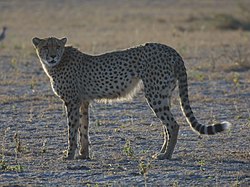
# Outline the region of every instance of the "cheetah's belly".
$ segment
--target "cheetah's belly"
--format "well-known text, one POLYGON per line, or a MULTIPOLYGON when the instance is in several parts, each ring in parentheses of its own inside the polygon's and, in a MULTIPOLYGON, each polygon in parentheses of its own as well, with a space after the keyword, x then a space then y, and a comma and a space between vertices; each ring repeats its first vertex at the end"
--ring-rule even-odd
POLYGON ((83 88, 81 94, 83 98, 88 95, 88 98, 89 96, 91 100, 96 100, 102 102, 106 102, 119 101, 132 99, 132 98, 137 92, 140 88, 141 86, 140 82, 141 82, 139 78, 132 78, 124 81, 112 80, 108 80, 101 82, 96 82, 96 84, 92 84, 90 88, 83 88))

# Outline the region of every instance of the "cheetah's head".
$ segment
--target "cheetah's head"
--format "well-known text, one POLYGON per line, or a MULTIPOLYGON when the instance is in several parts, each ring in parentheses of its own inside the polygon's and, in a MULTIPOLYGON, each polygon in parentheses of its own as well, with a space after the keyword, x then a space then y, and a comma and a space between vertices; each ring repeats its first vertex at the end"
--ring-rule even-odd
POLYGON ((65 38, 59 39, 52 37, 47 38, 43 39, 40 39, 36 37, 32 39, 32 41, 36 49, 37 54, 43 64, 49 67, 53 67, 57 65, 60 61, 64 52, 65 45, 67 41, 67 39, 65 38))

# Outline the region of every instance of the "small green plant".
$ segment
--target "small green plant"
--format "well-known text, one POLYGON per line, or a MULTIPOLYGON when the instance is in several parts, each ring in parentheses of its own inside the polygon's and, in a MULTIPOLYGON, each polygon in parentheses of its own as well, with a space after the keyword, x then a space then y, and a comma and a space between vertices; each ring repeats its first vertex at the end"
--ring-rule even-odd
POLYGON ((32 78, 30 84, 30 89, 33 90, 35 90, 33 89, 37 86, 37 82, 35 78, 32 78))
POLYGON ((196 74, 195 75, 195 79, 199 81, 204 81, 205 79, 205 78, 204 74, 198 73, 196 74))
POLYGON ((204 166, 205 164, 205 160, 201 160, 197 162, 199 164, 197 165, 204 166))
POLYGON ((28 121, 31 122, 33 121, 34 113, 34 107, 32 102, 29 108, 29 116, 28 121))
POLYGON ((102 124, 98 119, 96 122, 96 126, 99 126, 97 127, 102 126, 102 124))
POLYGON ((140 160, 139 165, 139 173, 144 176, 146 175, 151 167, 151 163, 149 162, 145 162, 144 160, 140 160))
POLYGON ((237 174, 235 182, 232 184, 232 187, 240 187, 241 185, 240 181, 239 180, 239 176, 237 174))
POLYGON ((238 86, 240 81, 240 75, 238 73, 234 73, 232 80, 235 86, 238 86))
POLYGON ((5 49, 6 47, 6 45, 2 44, 0 46, 1 49, 5 49))
POLYGON ((250 54, 248 48, 243 45, 236 45, 236 46, 230 49, 225 48, 223 56, 227 59, 232 63, 234 64, 230 69, 230 70, 237 71, 245 71, 249 70, 250 66, 249 60, 250 58, 250 54))
POLYGON ((18 133, 17 131, 14 135, 13 140, 14 138, 15 146, 15 151, 17 157, 17 154, 22 152, 21 143, 20 138, 18 133))
POLYGON ((147 175, 151 167, 151 163, 147 161, 146 163, 146 161, 141 159, 138 166, 139 168, 139 174, 143 175, 145 184, 145 187, 147 186, 147 175))
POLYGON ((20 164, 14 165, 8 165, 5 161, 1 160, 0 163, 0 170, 7 171, 11 171, 22 172, 24 170, 23 166, 19 165, 20 164))
POLYGON ((0 163, 0 170, 6 170, 7 166, 7 165, 4 160, 1 160, 0 163))
POLYGON ((237 46, 235 50, 234 62, 239 66, 243 68, 249 69, 250 68, 249 59, 249 54, 250 56, 248 49, 242 46, 237 46))
POLYGON ((171 185, 174 187, 178 187, 179 185, 178 186, 178 181, 176 181, 171 185))
POLYGON ((201 171, 205 171, 204 165, 205 166, 206 165, 206 161, 205 160, 201 160, 196 163, 199 165, 201 171))
POLYGON ((13 57, 10 62, 10 64, 13 69, 17 69, 17 59, 13 57))
POLYGON ((247 126, 250 126, 250 116, 248 119, 247 126))
POLYGON ((5 150, 6 152, 5 148, 6 149, 5 145, 7 132, 10 130, 10 127, 9 127, 5 129, 4 132, 2 140, 3 144, 2 142, 2 151, 1 149, 2 153, 1 157, 2 155, 2 162, 4 162, 5 156, 5 150))
POLYGON ((22 172, 24 168, 19 164, 17 159, 18 155, 21 151, 21 144, 19 136, 17 132, 15 133, 13 138, 15 143, 15 156, 16 164, 12 165, 8 164, 5 158, 5 145, 7 132, 11 129, 8 126, 4 132, 3 138, 2 153, 2 160, 0 160, 0 170, 5 171, 11 171, 22 172))
POLYGON ((123 148, 123 151, 127 156, 132 157, 134 156, 134 151, 131 145, 131 144, 130 140, 126 140, 126 142, 123 148))
POLYGON ((14 46, 15 51, 16 50, 20 50, 23 49, 23 46, 17 44, 15 45, 14 46))
POLYGON ((194 80, 199 81, 200 81, 200 82, 205 80, 206 78, 204 74, 199 72, 200 71, 193 71, 192 73, 191 71, 191 76, 194 80))

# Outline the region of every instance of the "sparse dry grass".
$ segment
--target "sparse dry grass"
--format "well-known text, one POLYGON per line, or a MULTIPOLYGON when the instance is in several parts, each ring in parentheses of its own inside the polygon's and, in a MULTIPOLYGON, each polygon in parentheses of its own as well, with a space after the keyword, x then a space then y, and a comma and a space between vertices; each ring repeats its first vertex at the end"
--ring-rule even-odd
MULTIPOLYGON (((0 149, 4 149, 5 160, 0 162, 0 166, 13 166, 11 170, 24 173, 17 178, 7 171, 0 170, 1 180, 0 185, 88 185, 142 185, 163 185, 170 184, 174 186, 201 185, 244 185, 249 184, 248 172, 249 164, 249 143, 248 131, 250 127, 249 100, 249 92, 250 34, 247 27, 243 28, 243 24, 248 25, 249 20, 247 12, 244 8, 250 7, 248 0, 236 1, 211 1, 185 0, 169 2, 159 0, 155 1, 82 1, 76 0, 63 2, 54 0, 50 1, 14 0, 10 1, 0 1, 0 27, 4 25, 8 27, 6 40, 0 43, 0 120, 1 126, 0 137, 4 136, 4 140, 0 139, 0 149), (91 136, 94 161, 78 161, 66 162, 59 159, 66 147, 67 138, 65 117, 60 100, 54 96, 50 88, 49 81, 42 71, 31 42, 33 36, 44 37, 53 35, 59 37, 68 36, 69 43, 88 53, 95 54, 128 47, 148 42, 158 42, 167 44, 177 49, 181 54, 186 62, 189 77, 190 93, 190 100, 197 118, 204 122, 213 122, 220 119, 226 119, 234 123, 234 128, 227 134, 199 139, 192 133, 187 125, 182 126, 174 160, 170 161, 151 161, 151 155, 160 149, 162 137, 160 130, 159 120, 153 116, 140 92, 133 102, 119 104, 105 105, 94 103, 91 110, 91 136), (124 146, 129 154, 133 149, 133 157, 127 157, 124 151, 124 146), (17 160, 15 150, 21 147, 25 150, 19 153, 17 160), (3 132, 5 128, 9 129, 7 133, 3 132), (14 182, 9 182, 11 175, 14 182), (231 28, 238 24, 236 30, 231 28), (13 140, 17 131, 19 135, 13 140), (126 140, 131 142, 126 146, 126 140), (228 19, 227 23, 222 19, 228 19)), ((174 95, 172 108, 177 120, 181 124, 187 124, 180 111, 178 98, 174 95)))

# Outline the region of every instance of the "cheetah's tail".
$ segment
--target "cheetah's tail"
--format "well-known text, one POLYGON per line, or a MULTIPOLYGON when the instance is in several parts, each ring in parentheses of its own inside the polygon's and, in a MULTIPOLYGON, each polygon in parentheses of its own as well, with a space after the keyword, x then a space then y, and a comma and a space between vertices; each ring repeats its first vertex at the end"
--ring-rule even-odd
POLYGON ((231 128, 231 123, 226 121, 223 121, 223 122, 210 125, 208 125, 200 124, 195 117, 190 106, 188 95, 188 87, 186 70, 183 64, 183 69, 178 69, 177 75, 178 73, 178 79, 179 91, 181 107, 184 115, 186 116, 186 118, 192 129, 201 134, 213 135, 213 134, 224 131, 231 128))

